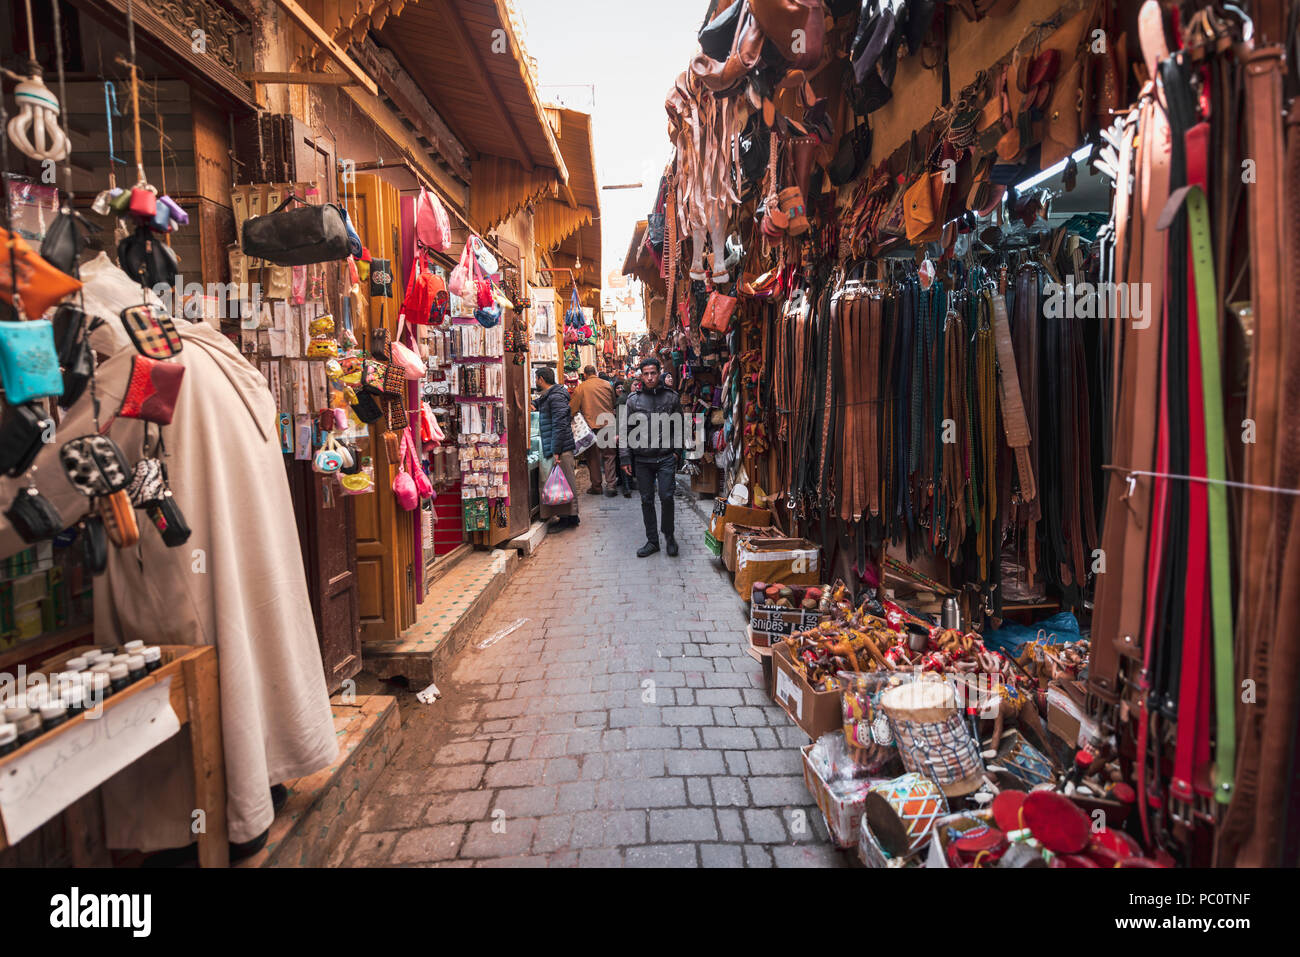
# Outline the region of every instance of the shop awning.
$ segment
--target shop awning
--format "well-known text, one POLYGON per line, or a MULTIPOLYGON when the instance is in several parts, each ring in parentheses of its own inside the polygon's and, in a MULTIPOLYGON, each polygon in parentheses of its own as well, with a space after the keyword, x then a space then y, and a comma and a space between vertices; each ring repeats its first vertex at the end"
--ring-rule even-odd
POLYGON ((483 229, 489 229, 522 207, 568 182, 569 174, 555 136, 540 103, 526 53, 511 19, 506 0, 408 0, 399 15, 389 15, 379 28, 372 27, 382 45, 389 48, 457 138, 474 154, 471 218, 483 229))
POLYGON ((663 283, 659 267, 652 254, 645 246, 645 235, 649 224, 645 219, 636 224, 622 268, 623 275, 630 276, 642 282, 650 292, 662 289, 663 283))
MULTIPOLYGON (((582 240, 583 250, 591 255, 587 256, 599 266, 599 247, 590 247, 593 232, 598 245, 600 232, 598 227, 599 209, 599 191, 595 171, 595 164, 590 114, 547 105, 545 109, 550 124, 557 137, 563 159, 569 172, 569 181, 550 198, 545 199, 535 206, 534 241, 542 251, 555 251, 582 229, 589 230, 582 240)), ((569 243, 570 252, 577 253, 577 243, 569 243)), ((595 281, 598 286, 600 279, 598 274, 595 281)))

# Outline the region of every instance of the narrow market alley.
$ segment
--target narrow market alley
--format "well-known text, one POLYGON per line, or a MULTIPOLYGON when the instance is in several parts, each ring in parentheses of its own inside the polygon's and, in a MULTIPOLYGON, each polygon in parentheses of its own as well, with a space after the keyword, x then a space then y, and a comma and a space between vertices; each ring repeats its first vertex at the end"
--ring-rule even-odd
POLYGON ((803 781, 799 749, 808 740, 763 689, 761 666, 744 652, 742 604, 703 543, 702 507, 679 489, 676 510, 680 556, 635 557, 643 537, 639 500, 581 495, 581 525, 552 534, 521 567, 484 617, 431 706, 418 703, 413 692, 400 694, 403 744, 368 795, 333 864, 352 866, 843 866, 847 860, 827 843, 824 822, 803 781), (486 648, 477 647, 522 617, 526 624, 486 648))

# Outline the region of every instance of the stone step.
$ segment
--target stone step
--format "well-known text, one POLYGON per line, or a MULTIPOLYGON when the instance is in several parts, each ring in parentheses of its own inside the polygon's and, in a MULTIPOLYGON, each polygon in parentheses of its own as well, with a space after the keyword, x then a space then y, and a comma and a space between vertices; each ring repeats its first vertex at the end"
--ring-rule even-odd
POLYGON ((333 765, 287 784, 289 795, 270 828, 266 846, 255 855, 239 863, 238 867, 324 867, 355 819, 359 816, 362 802, 401 744, 401 726, 396 698, 384 695, 357 696, 346 705, 338 695, 331 702, 336 733, 339 739, 340 755, 333 765))
POLYGON ((502 591, 520 562, 519 552, 512 548, 472 552, 439 579, 420 607, 416 622, 394 642, 367 642, 363 644, 364 668, 380 678, 405 677, 416 691, 446 674, 454 657, 465 646, 471 632, 492 602, 502 591))

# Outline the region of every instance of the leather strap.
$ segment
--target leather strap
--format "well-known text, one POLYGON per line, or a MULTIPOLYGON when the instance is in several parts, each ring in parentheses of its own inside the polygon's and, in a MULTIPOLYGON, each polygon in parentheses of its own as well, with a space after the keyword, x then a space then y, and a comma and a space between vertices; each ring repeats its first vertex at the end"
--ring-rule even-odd
POLYGON ((1004 295, 1000 293, 993 297, 993 329, 997 355, 1000 406, 1006 441, 1013 451, 1019 482, 1019 496, 1024 501, 1033 501, 1037 496, 1037 488, 1029 453, 1031 435, 1022 398, 1004 295))

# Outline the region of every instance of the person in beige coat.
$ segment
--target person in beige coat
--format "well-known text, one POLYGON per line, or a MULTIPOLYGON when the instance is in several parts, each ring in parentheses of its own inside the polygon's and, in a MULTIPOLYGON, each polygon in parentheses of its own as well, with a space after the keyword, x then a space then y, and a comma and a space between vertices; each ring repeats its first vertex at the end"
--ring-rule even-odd
MULTIPOLYGON (((598 376, 594 365, 586 365, 583 374, 583 379, 574 391, 571 403, 574 413, 581 413, 588 426, 599 435, 603 426, 612 421, 616 413, 616 399, 612 383, 598 376), (602 420, 602 414, 609 417, 602 420)), ((584 454, 590 481, 589 494, 601 494, 602 487, 607 498, 616 496, 617 478, 615 472, 617 448, 602 448, 597 441, 584 454)))
MULTIPOLYGON (((139 512, 140 543, 129 549, 109 548, 108 568, 94 581, 95 641, 105 647, 140 638, 150 644, 212 644, 217 649, 228 800, 229 838, 233 845, 253 841, 269 828, 274 816, 270 786, 325 768, 337 758, 338 748, 277 427, 276 405, 263 377, 222 334, 205 324, 176 319, 183 349, 173 360, 187 367, 171 424, 163 428, 170 485, 193 534, 184 545, 169 549, 143 512, 139 512)), ((103 793, 109 846, 150 851, 189 845, 195 800, 190 772, 188 735, 178 734, 105 783, 103 793)), ((111 356, 99 365, 96 384, 103 423, 119 406, 135 352, 118 317, 122 308, 142 302, 141 289, 103 255, 82 267, 86 314, 106 320, 90 339, 97 352, 111 356)), ((94 431, 89 391, 63 416, 56 439, 37 456, 36 484, 70 526, 88 512, 90 502, 69 483, 57 459, 63 441, 94 431)), ((117 418, 109 432, 133 464, 141 455, 144 422, 117 418)), ((0 555, 10 555, 26 547, 9 523, 0 521, 0 555)), ((0 501, 9 502, 26 479, 0 479, 0 501)))

